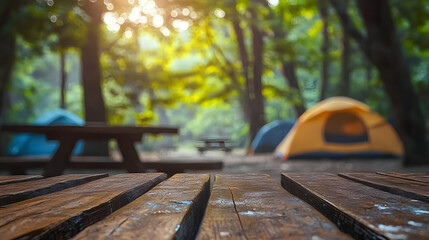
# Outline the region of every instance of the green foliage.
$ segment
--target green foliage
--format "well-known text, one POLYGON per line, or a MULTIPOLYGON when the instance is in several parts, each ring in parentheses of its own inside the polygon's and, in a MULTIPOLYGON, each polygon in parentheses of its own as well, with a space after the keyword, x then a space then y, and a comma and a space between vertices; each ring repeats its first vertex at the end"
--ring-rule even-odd
MULTIPOLYGON (((27 55, 31 46, 21 41, 20 42, 17 54, 21 60, 16 63, 14 69, 9 93, 6 98, 8 99, 7 104, 5 121, 9 122, 26 123, 30 123, 36 118, 47 112, 58 108, 60 92, 59 87, 59 69, 58 56, 47 50, 42 57, 32 58, 27 55)), ((69 111, 73 112, 82 117, 81 96, 81 88, 76 77, 71 74, 77 67, 78 63, 75 55, 68 55, 69 62, 68 70, 70 82, 68 93, 69 94, 67 104, 69 107, 69 111)))
MULTIPOLYGON (((181 138, 188 139, 211 136, 228 136, 239 145, 243 146, 248 129, 241 103, 245 88, 245 81, 232 22, 236 16, 244 32, 246 48, 251 49, 251 33, 249 26, 255 22, 252 11, 258 15, 257 25, 264 31, 265 48, 264 53, 263 95, 265 99, 265 114, 268 121, 293 117, 292 105, 299 102, 298 93, 289 89, 280 71, 280 62, 289 61, 295 64, 306 107, 310 107, 316 103, 319 97, 321 60, 321 31, 322 25, 315 1, 281 1, 275 6, 255 6, 248 0, 233 1, 165 0, 152 5, 138 6, 140 1, 104 1, 98 10, 104 13, 102 26, 100 30, 101 44, 102 87, 110 124, 138 124, 143 125, 160 124, 175 125, 181 128, 181 138)), ((77 1, 57 0, 52 6, 46 1, 21 1, 15 6, 14 13, 2 30, 12 32, 18 39, 17 58, 10 91, 10 109, 7 115, 7 122, 29 122, 37 116, 58 106, 59 96, 59 62, 57 52, 70 52, 82 45, 86 35, 88 17, 77 1)), ((424 108, 429 110, 429 40, 429 29, 427 1, 406 1, 394 0, 392 3, 399 33, 409 57, 413 78, 424 108)), ((352 97, 368 103, 372 109, 387 117, 391 116, 390 106, 375 70, 368 67, 368 63, 352 40, 351 69, 352 97)), ((328 96, 337 95, 341 69, 340 63, 342 31, 337 18, 331 8, 328 17, 330 39, 329 56, 331 60, 328 96)), ((82 89, 79 83, 80 72, 76 52, 68 55, 67 71, 69 78, 67 105, 69 110, 83 116, 82 101, 82 89)), ((354 3, 350 1, 349 12, 359 29, 361 25, 354 3)), ((7 0, 0 3, 0 12, 5 10, 7 0)))

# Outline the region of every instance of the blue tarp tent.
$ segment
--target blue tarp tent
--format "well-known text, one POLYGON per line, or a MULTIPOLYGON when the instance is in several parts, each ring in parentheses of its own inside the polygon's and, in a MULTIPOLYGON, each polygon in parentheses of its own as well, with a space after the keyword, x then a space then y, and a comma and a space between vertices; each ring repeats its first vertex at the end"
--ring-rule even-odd
POLYGON ((263 126, 258 132, 253 141, 251 147, 251 152, 256 153, 270 153, 274 151, 279 144, 284 138, 291 129, 295 123, 295 120, 277 120, 263 126))
MULTIPOLYGON (((48 141, 43 134, 37 134, 23 133, 21 134, 15 134, 8 146, 6 150, 6 155, 13 156, 23 156, 50 155, 54 153, 58 147, 58 143, 55 141, 48 141)), ((84 122, 81 118, 74 114, 62 109, 57 109, 37 118, 33 123, 35 125, 84 125, 84 122)), ((78 155, 82 153, 83 149, 83 142, 79 141, 76 145, 73 152, 74 155, 78 155)))

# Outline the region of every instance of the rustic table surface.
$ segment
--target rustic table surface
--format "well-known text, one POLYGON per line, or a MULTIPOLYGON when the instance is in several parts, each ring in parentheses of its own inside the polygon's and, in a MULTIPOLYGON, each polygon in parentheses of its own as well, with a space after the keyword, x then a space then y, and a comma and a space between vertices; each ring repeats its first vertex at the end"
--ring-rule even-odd
POLYGON ((379 173, 283 173, 280 184, 268 175, 254 174, 219 174, 212 176, 205 174, 177 174, 170 178, 161 173, 132 173, 109 176, 105 174, 75 174, 44 178, 40 176, 0 176, 0 239, 33 238, 62 239, 66 238, 85 239, 297 239, 429 239, 429 174, 425 173, 379 173))

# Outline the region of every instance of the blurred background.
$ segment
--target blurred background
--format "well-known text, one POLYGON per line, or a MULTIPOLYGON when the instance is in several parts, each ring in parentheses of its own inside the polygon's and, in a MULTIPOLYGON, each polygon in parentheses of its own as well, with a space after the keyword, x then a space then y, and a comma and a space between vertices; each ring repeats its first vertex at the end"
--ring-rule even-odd
MULTIPOLYGON (((426 129, 428 125, 429 99, 429 1, 372 0, 222 0, 212 1, 190 0, 5 0, 0 2, 0 99, 1 123, 31 123, 60 107, 86 121, 105 122, 112 125, 160 125, 180 127, 180 137, 148 137, 140 150, 149 151, 163 148, 195 149, 195 140, 210 137, 224 137, 230 139, 235 150, 246 153, 261 126, 276 120, 296 119, 319 101, 334 96, 346 96, 363 102, 393 125, 398 132, 405 149, 404 160, 405 165, 428 164, 426 129)), ((10 137, 2 136, 2 152, 6 151, 10 137)))

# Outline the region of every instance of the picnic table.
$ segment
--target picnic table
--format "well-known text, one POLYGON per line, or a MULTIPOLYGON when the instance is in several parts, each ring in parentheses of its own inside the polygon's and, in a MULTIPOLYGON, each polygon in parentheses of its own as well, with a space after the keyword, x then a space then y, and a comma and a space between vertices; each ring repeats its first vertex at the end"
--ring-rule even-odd
POLYGON ((222 162, 208 162, 188 163, 190 162, 179 163, 170 161, 158 162, 143 162, 134 146, 134 143, 141 141, 144 134, 178 134, 179 129, 172 127, 163 127, 153 126, 149 127, 135 126, 109 126, 104 124, 90 123, 84 126, 64 126, 52 125, 48 126, 32 125, 3 125, 0 131, 19 133, 37 133, 44 134, 48 140, 54 140, 59 141, 59 146, 56 152, 48 161, 31 161, 19 159, 0 161, 0 169, 12 169, 19 173, 24 168, 44 168, 43 176, 47 177, 59 175, 63 172, 66 167, 77 168, 116 169, 125 169, 129 172, 144 172, 148 169, 153 169, 168 172, 170 175, 176 172, 181 172, 187 169, 222 169, 222 162), (94 162, 89 161, 73 162, 70 161, 73 149, 76 143, 80 139, 85 140, 100 141, 104 141, 112 139, 116 140, 119 149, 121 153, 123 162, 108 162, 104 161, 94 162))
POLYGON ((105 174, 83 174, 65 175, 42 179, 38 176, 19 180, 13 176, 10 182, 0 186, 0 235, 2 239, 31 238, 61 239, 65 238, 82 239, 133 239, 137 238, 154 239, 355 239, 429 239, 429 173, 384 173, 285 173, 281 175, 281 184, 265 174, 217 174, 212 184, 208 174, 177 174, 170 178, 161 173, 132 173, 109 176, 105 174))
POLYGON ((226 153, 228 153, 232 151, 232 147, 229 145, 231 144, 229 139, 227 138, 203 138, 205 139, 200 139, 199 142, 203 144, 201 145, 200 143, 197 147, 198 152, 201 154, 202 154, 206 151, 211 150, 221 150, 225 152, 226 153))

